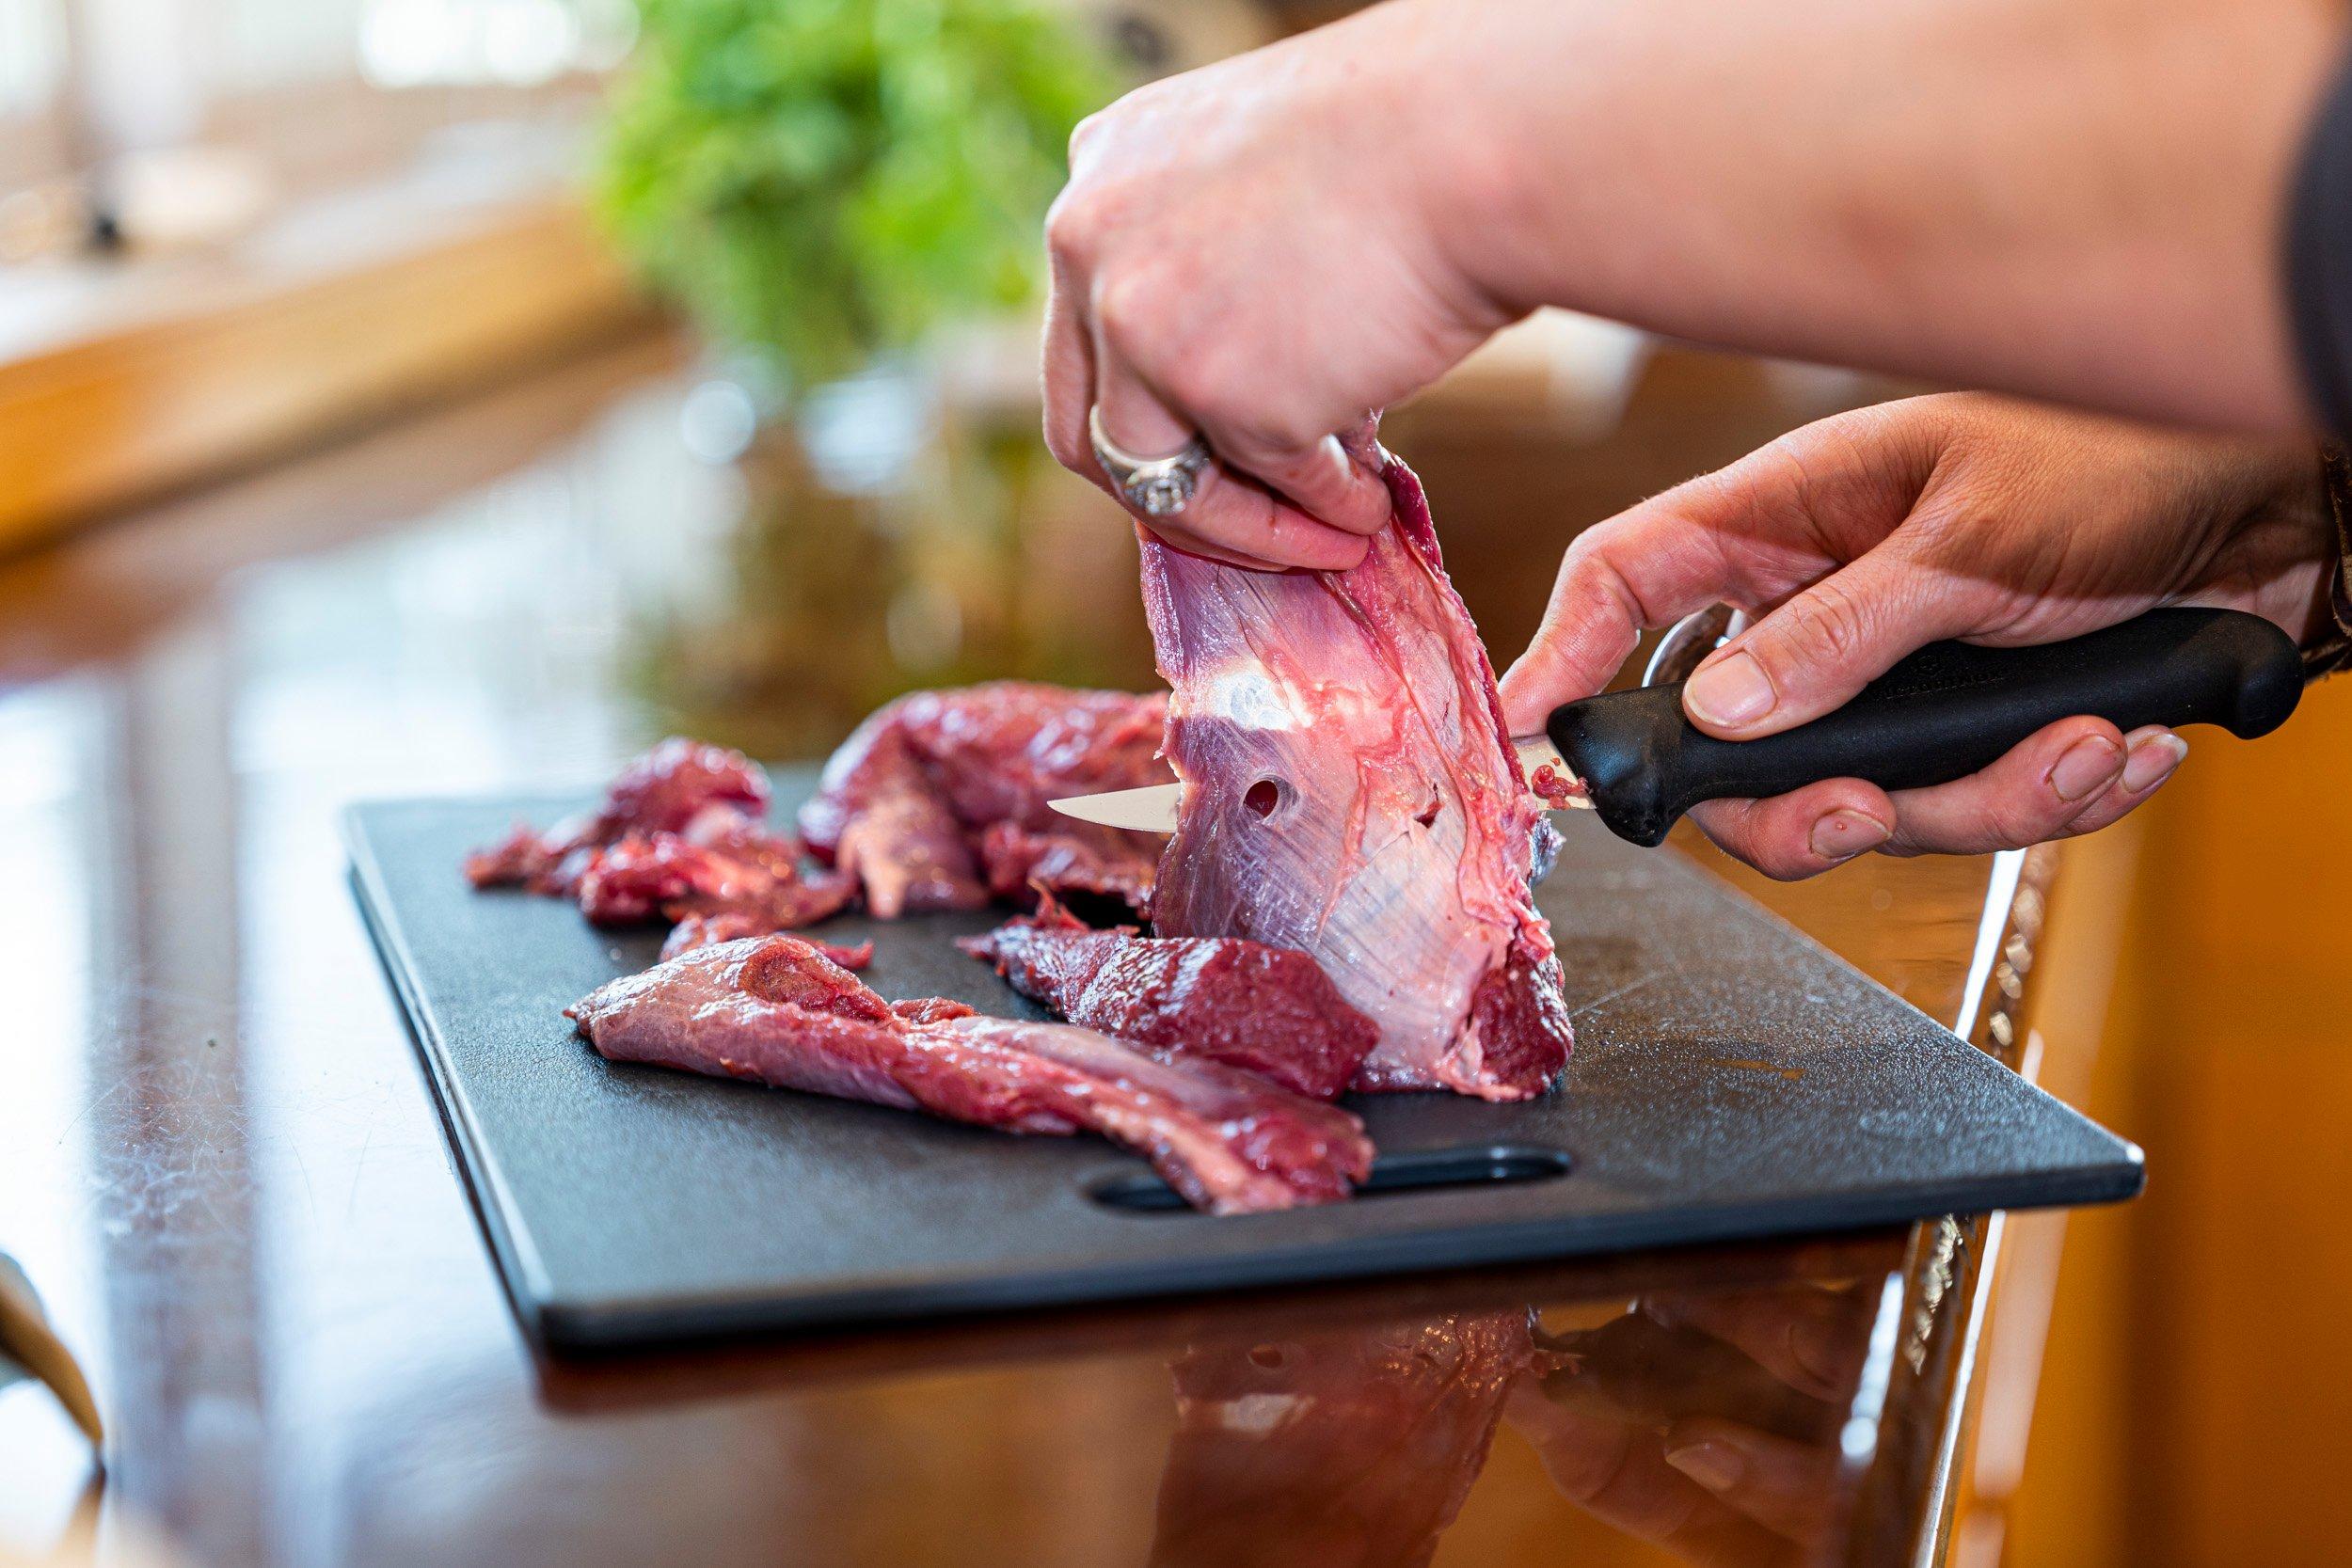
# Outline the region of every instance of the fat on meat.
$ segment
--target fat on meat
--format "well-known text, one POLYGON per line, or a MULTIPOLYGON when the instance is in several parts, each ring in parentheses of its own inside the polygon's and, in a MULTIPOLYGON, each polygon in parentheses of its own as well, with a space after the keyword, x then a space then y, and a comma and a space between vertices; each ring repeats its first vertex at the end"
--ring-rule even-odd
POLYGON ((1383 458, 1394 515, 1360 564, 1345 572, 1256 572, 1185 553, 1146 535, 1142 584, 1161 672, 1172 689, 1164 752, 1186 786, 1178 828, 1159 864, 1151 914, 1160 937, 1238 937, 1307 953, 1381 1033, 1356 1083, 1366 1090, 1445 1089, 1503 1101, 1542 1094, 1560 1072, 1572 1040, 1556 953, 1529 885, 1551 843, 1543 805, 1527 791, 1503 723, 1493 671, 1469 613, 1445 574, 1422 486, 1401 461, 1383 458))
POLYGON ((998 1019, 941 997, 890 1005, 804 940, 783 933, 708 945, 603 987, 565 1010, 580 1034, 608 1059, 648 1063, 898 1107, 1017 1133, 1094 1132, 1140 1154, 1192 1205, 1219 1214, 1265 1211, 1342 1200, 1369 1174, 1373 1148, 1355 1117, 1213 1062, 1162 1061, 1105 1034, 1073 1024, 998 1019))
MULTIPOLYGON (((739 752, 675 736, 659 744, 622 768, 598 805, 540 832, 523 824, 499 844, 466 857, 464 871, 476 887, 520 886, 540 895, 573 899, 589 920, 603 927, 671 922, 664 958, 715 941, 813 925, 840 911, 856 897, 855 881, 837 870, 805 864, 801 841, 766 826, 771 786, 764 771, 739 752)), ((853 949, 838 948, 837 956, 861 962, 853 949)))

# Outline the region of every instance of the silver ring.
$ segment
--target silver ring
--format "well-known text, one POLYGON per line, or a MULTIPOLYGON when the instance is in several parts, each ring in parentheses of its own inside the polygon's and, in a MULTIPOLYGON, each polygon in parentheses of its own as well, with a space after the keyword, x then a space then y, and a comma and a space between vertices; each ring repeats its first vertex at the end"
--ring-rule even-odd
POLYGON ((1747 616, 1728 606, 1718 604, 1690 614, 1669 627, 1656 647, 1643 675, 1642 686, 1650 687, 1688 678, 1699 662, 1748 626, 1747 616))
POLYGON ((1214 461, 1207 444, 1197 436, 1177 454, 1156 458, 1138 457, 1118 446, 1104 432, 1099 405, 1089 411, 1089 426, 1095 457, 1122 497, 1138 512, 1152 518, 1173 517, 1183 512, 1197 493, 1201 476, 1214 461))

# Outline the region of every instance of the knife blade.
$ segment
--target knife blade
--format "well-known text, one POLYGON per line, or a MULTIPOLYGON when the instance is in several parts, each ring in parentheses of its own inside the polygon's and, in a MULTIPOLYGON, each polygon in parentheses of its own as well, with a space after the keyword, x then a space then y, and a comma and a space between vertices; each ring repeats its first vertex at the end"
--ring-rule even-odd
POLYGON ((1185 787, 1181 782, 1052 800, 1046 803, 1055 811, 1072 818, 1119 829, 1172 834, 1178 825, 1185 787))
MULTIPOLYGON (((1054 811, 1073 818, 1120 829, 1166 833, 1173 832, 1178 824, 1185 786, 1181 782, 1048 800, 1054 811)), ((1581 784, 1548 736, 1513 741, 1527 788, 1551 809, 1595 810, 1581 784)))
MULTIPOLYGON (((1612 831, 1636 844, 1654 847, 1690 808, 1706 800, 1776 795, 1831 778, 1859 777, 1890 790, 1930 787, 1975 773, 2049 723, 2082 714, 2105 718, 2125 732, 2150 725, 2217 724, 2249 740, 2274 729, 2295 710, 2303 685, 2299 649, 2284 632, 2260 616, 2226 610, 2167 608, 2061 642, 2009 649, 1940 641, 1908 656, 1835 712, 1776 735, 1744 741, 1726 741, 1699 732, 1683 715, 1681 682, 1600 694, 1565 705, 1549 715, 1544 736, 1514 741, 1530 788, 1549 805, 1592 809, 1612 831)), ((1065 816, 1116 827, 1167 832, 1176 828, 1184 785, 1173 784, 1048 801, 1065 816)))

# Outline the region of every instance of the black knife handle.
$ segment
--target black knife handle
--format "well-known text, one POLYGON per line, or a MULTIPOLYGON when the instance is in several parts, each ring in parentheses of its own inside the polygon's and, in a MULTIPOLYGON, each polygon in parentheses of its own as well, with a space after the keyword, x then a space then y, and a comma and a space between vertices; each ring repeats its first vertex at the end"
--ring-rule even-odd
POLYGON ((2144 725, 2219 724, 2243 738, 2267 734, 2294 712, 2302 688, 2301 658, 2292 639, 2264 618, 2232 610, 2161 609, 2067 641, 1998 649, 1947 641, 1919 649, 1833 713, 1777 735, 1740 742, 1714 738, 1692 726, 1682 712, 1682 683, 1603 694, 1565 705, 1552 713, 1547 730, 1611 831, 1639 845, 1655 846, 1688 809, 1705 800, 1778 795, 1821 780, 1856 776, 1890 790, 1939 785, 1979 770, 2050 722, 2082 714, 2106 718, 2125 732, 2144 725))

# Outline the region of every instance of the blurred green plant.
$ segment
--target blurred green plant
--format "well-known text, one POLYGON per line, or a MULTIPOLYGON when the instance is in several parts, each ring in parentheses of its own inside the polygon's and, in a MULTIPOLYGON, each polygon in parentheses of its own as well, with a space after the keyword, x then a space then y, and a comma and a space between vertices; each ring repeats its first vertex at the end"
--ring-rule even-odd
POLYGON ((1022 303, 1039 282, 1041 215, 1064 176, 1067 138, 1079 118, 1113 94, 1114 76, 1071 18, 1030 0, 637 0, 641 27, 631 67, 615 94, 600 160, 597 203, 612 232, 654 281, 680 300, 716 339, 755 354, 788 385, 805 386, 861 369, 878 355, 914 345, 943 320, 1022 303))

